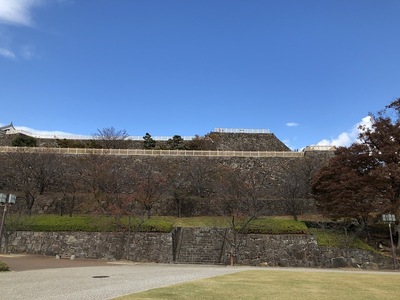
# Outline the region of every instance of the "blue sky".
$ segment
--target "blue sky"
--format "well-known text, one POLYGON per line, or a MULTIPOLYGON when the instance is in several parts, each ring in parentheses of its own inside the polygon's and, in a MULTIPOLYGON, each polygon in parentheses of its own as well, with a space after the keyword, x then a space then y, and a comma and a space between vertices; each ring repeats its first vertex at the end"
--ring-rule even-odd
POLYGON ((154 136, 171 136, 176 134, 184 136, 203 135, 217 127, 255 129, 268 129, 293 149, 319 143, 347 145, 357 137, 355 127, 371 112, 376 112, 400 96, 400 0, 242 0, 197 0, 0 0, 0 124, 12 123, 17 127, 25 127, 39 131, 59 131, 77 134, 90 135, 99 129, 110 127, 126 130, 130 135, 142 136, 147 132, 154 136))

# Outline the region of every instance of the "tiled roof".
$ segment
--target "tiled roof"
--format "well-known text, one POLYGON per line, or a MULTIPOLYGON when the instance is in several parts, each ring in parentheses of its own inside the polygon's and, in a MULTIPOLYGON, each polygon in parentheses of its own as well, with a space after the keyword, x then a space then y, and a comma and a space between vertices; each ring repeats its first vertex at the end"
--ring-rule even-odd
POLYGON ((0 134, 4 134, 5 133, 9 130, 15 130, 15 129, 12 123, 11 123, 8 125, 0 127, 0 134))

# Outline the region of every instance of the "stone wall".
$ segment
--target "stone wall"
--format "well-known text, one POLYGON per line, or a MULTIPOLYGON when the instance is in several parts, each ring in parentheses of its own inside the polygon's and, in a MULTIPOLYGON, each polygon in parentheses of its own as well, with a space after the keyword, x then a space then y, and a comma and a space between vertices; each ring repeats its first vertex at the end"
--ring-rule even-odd
POLYGON ((133 233, 128 241, 128 233, 105 233, 95 232, 91 233, 83 232, 34 232, 20 231, 12 234, 8 239, 6 251, 12 253, 23 253, 49 255, 66 254, 73 255, 77 258, 103 259, 112 260, 126 259, 138 261, 168 263, 172 261, 172 235, 168 233, 133 233))
MULTIPOLYGON (((133 233, 129 241, 127 250, 127 259, 134 261, 149 262, 165 263, 169 263, 173 261, 173 237, 171 233, 149 233, 133 233)), ((126 242, 129 239, 125 239, 126 242)))
MULTIPOLYGON (((200 216, 208 215, 209 216, 216 216, 220 215, 220 211, 213 206, 213 199, 196 197, 195 199, 185 199, 181 205, 181 215, 185 217, 200 216)), ((258 214, 262 216, 284 216, 291 215, 291 212, 288 206, 290 203, 284 200, 278 199, 270 199, 268 200, 259 200, 259 207, 261 208, 258 214)), ((163 216, 167 215, 172 216, 177 216, 178 206, 175 200, 168 198, 156 203, 153 209, 153 214, 163 216)), ((310 215, 317 214, 318 210, 314 199, 299 199, 299 203, 298 206, 299 208, 298 215, 310 215)))
MULTIPOLYGON (((273 182, 268 187, 267 200, 262 200, 264 204, 261 214, 266 216, 273 215, 287 215, 288 211, 285 201, 282 200, 282 191, 278 188, 282 185, 283 175, 290 165, 306 158, 315 159, 317 165, 334 153, 330 151, 309 151, 302 157, 182 157, 143 156, 127 157, 122 156, 118 159, 129 161, 134 160, 138 162, 149 161, 153 161, 160 164, 164 162, 170 165, 175 165, 190 168, 197 164, 223 165, 227 165, 244 169, 259 168, 267 172, 273 182)), ((209 133, 209 135, 221 150, 255 150, 288 151, 289 149, 278 139, 272 134, 225 133, 209 133)), ((208 215, 216 214, 216 210, 209 207, 210 199, 189 199, 185 202, 186 206, 183 216, 208 215)), ((51 194, 45 193, 36 200, 31 213, 59 213, 59 207, 56 193, 51 194)), ((156 215, 176 215, 177 210, 175 201, 170 196, 166 196, 163 200, 156 204, 152 213, 156 215)), ((313 199, 303 200, 304 205, 303 214, 314 214, 316 210, 313 199)), ((39 139, 39 146, 56 147, 55 139, 39 139)), ((0 145, 11 144, 11 140, 16 136, 13 135, 0 135, 0 145)), ((66 161, 71 160, 71 164, 75 163, 73 160, 77 158, 72 155, 68 156, 64 155, 66 161)), ((135 147, 143 147, 143 141, 135 141, 135 147)), ((83 211, 75 211, 75 213, 86 213, 83 211)))
POLYGON ((15 137, 15 135, 3 134, 1 134, 0 137, 0 146, 10 146, 12 145, 12 141, 15 137))
POLYGON ((355 249, 350 249, 347 254, 345 249, 323 247, 319 247, 314 237, 310 235, 269 235, 249 234, 247 235, 240 235, 239 240, 240 246, 236 259, 239 264, 248 265, 265 265, 277 267, 322 267, 326 268, 335 267, 345 267, 347 264, 347 256, 349 259, 349 266, 364 268, 377 268, 388 269, 393 267, 391 260, 378 254, 366 251, 355 249))
MULTIPOLYGON (((267 199, 259 200, 263 202, 261 214, 266 216, 277 215, 288 215, 289 213, 285 202, 282 198, 280 189, 279 189, 285 169, 290 164, 303 159, 302 157, 289 158, 279 157, 262 158, 248 157, 171 157, 167 156, 163 157, 140 156, 128 157, 120 156, 120 160, 130 164, 133 160, 138 163, 147 162, 162 165, 178 165, 184 169, 189 169, 201 165, 230 165, 245 169, 250 169, 254 167, 266 170, 274 184, 268 185, 267 199)), ((185 200, 185 208, 182 212, 184 216, 214 215, 219 214, 217 210, 209 205, 213 200, 208 197, 202 198, 194 196, 185 200)), ((56 192, 47 192, 37 198, 31 212, 37 214, 51 213, 57 214, 61 211, 57 205, 61 196, 56 192)), ((171 195, 167 194, 163 198, 155 204, 152 213, 155 215, 177 215, 177 211, 176 202, 171 195)), ((303 199, 303 214, 312 214, 316 213, 316 207, 313 199, 303 199)), ((66 163, 72 165, 76 164, 77 157, 72 156, 65 156, 66 163)), ((84 210, 80 211, 78 206, 73 213, 86 213, 84 210)), ((24 201, 18 201, 17 205, 24 205, 24 201)), ((0 154, 0 160, 6 154, 0 154)), ((23 194, 16 194, 21 196, 23 194)))
POLYGON ((180 263, 200 263, 223 264, 228 265, 230 262, 230 253, 235 252, 234 259, 237 264, 243 265, 285 267, 315 267, 319 268, 344 267, 349 266, 362 268, 389 269, 393 267, 391 259, 383 256, 379 254, 356 249, 352 249, 347 252, 343 249, 336 248, 320 247, 312 235, 277 235, 255 234, 237 234, 235 237, 228 229, 202 228, 181 228, 177 238, 177 247, 176 251, 175 262, 180 263))
POLYGON ((298 267, 344 267, 348 264, 353 267, 357 267, 369 269, 389 269, 393 267, 392 260, 379 254, 360 250, 350 250, 346 253, 344 249, 320 247, 312 235, 269 235, 257 234, 235 235, 227 229, 207 228, 177 228, 171 233, 133 233, 129 239, 127 233, 96 233, 74 232, 15 232, 8 238, 7 247, 2 249, 12 253, 24 253, 48 255, 67 254, 73 255, 77 258, 116 259, 125 259, 143 262, 207 264, 218 264, 229 265, 232 248, 236 248, 234 259, 236 263, 242 265, 265 266, 298 267))
POLYGON ((232 150, 241 151, 289 151, 291 150, 272 133, 255 134, 245 133, 219 133, 213 132, 208 135, 213 141, 216 145, 216 150, 223 150, 228 151, 232 150))

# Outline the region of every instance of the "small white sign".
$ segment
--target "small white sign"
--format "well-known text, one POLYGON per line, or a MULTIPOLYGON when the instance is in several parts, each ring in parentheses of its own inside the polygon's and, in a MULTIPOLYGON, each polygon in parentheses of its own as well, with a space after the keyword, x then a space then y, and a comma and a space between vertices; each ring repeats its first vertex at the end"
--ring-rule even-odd
POLYGON ((383 214, 382 216, 382 220, 385 222, 395 222, 396 220, 395 215, 393 214, 383 214))

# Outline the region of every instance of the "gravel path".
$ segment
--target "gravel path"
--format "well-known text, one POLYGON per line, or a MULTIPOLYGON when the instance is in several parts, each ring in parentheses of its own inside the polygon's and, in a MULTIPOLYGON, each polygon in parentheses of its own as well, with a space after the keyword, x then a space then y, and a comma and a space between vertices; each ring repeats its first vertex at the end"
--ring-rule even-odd
POLYGON ((15 271, 9 272, 0 272, 0 299, 12 300, 17 299, 41 300, 60 299, 76 300, 91 299, 99 300, 110 299, 123 295, 194 280, 238 272, 249 269, 301 272, 345 272, 395 274, 400 275, 400 272, 381 272, 356 270, 285 268, 275 268, 215 266, 193 265, 161 264, 150 263, 146 264, 126 262, 107 262, 99 260, 57 260, 51 257, 24 255, 6 256, 0 255, 0 260, 5 261, 15 271))
POLYGON ((244 268, 213 266, 181 265, 147 264, 111 264, 107 266, 98 266, 73 268, 45 269, 16 272, 0 272, 0 295, 1 299, 42 299, 40 300, 61 299, 110 299, 118 296, 188 281, 220 275, 238 272, 245 269, 244 268))

